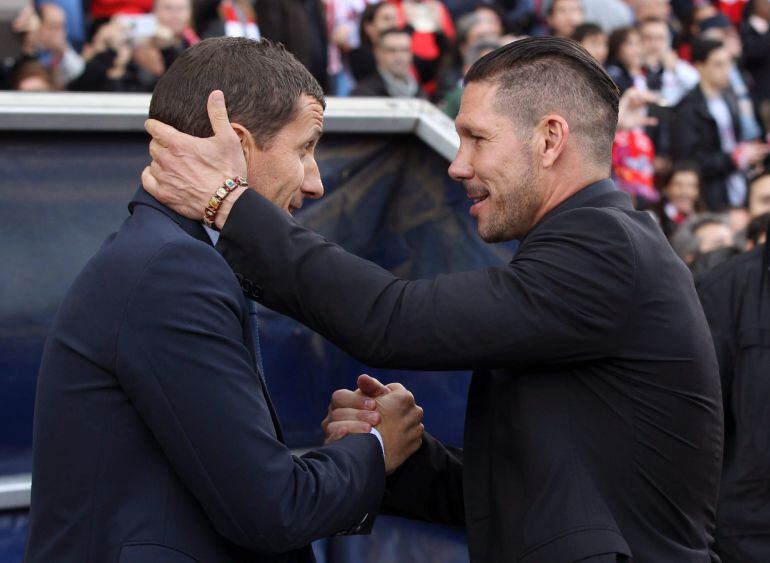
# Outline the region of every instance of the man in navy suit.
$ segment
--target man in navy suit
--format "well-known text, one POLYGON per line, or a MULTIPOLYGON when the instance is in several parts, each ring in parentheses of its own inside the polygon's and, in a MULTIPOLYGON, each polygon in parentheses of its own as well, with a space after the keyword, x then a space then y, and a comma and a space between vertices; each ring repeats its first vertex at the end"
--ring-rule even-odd
MULTIPOLYGON (((407 391, 394 383, 366 424, 377 425, 380 432, 351 435, 298 458, 288 451, 262 374, 252 288, 236 276, 212 244, 215 232, 168 209, 141 188, 129 206, 131 215, 84 268, 61 305, 47 341, 39 375, 35 414, 32 500, 26 562, 208 563, 257 561, 312 562, 311 540, 337 533, 367 532, 383 498, 385 475, 419 447, 422 434, 421 411, 407 391)), ((215 87, 227 93, 231 116, 253 179, 262 194, 288 213, 301 206, 303 199, 324 194, 313 151, 321 132, 324 104, 322 91, 309 72, 279 45, 224 37, 205 41, 185 52, 157 84, 149 114, 194 135, 211 135, 205 100, 215 87)))

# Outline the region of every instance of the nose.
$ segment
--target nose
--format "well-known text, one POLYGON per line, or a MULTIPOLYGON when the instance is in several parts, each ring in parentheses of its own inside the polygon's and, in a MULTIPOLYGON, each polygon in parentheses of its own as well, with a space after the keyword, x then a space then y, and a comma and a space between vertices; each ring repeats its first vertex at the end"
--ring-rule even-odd
POLYGON ((324 194, 324 190, 320 174, 317 163, 314 158, 305 173, 305 179, 302 186, 302 190, 303 196, 312 199, 320 199, 324 194))
POLYGON ((465 156, 461 147, 454 160, 450 164, 448 171, 449 176, 453 179, 457 181, 469 180, 474 177, 475 173, 470 163, 465 156))

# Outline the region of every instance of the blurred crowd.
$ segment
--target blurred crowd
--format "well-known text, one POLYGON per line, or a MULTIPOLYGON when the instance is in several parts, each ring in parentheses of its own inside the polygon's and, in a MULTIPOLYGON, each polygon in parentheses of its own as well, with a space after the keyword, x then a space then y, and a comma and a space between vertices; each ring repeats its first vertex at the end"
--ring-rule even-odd
POLYGON ((622 116, 613 151, 613 175, 618 186, 632 196, 638 208, 653 212, 679 255, 697 272, 703 272, 729 257, 761 242, 770 214, 770 0, 210 0, 8 0, 20 4, 0 32, 0 88, 31 91, 148 92, 181 51, 206 37, 226 35, 279 40, 308 67, 328 94, 340 96, 382 96, 429 99, 452 117, 457 115, 462 95, 464 74, 476 60, 503 44, 527 36, 553 35, 577 40, 603 65, 629 103, 620 105, 634 115, 622 116))

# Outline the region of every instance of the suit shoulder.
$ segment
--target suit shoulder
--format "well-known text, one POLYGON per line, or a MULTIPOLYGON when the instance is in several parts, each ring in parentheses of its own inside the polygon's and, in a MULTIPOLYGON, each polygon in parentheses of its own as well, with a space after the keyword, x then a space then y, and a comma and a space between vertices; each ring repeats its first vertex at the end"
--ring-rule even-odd
POLYGON ((711 291, 726 291, 736 283, 750 283, 754 280, 758 280, 761 273, 763 247, 761 246, 733 258, 717 266, 706 274, 696 279, 696 285, 699 293, 705 293, 711 291))
POLYGON ((626 223, 631 219, 621 210, 613 207, 579 207, 561 213, 549 219, 543 226, 544 230, 570 233, 578 239, 584 238, 612 245, 629 245, 631 241, 626 223))

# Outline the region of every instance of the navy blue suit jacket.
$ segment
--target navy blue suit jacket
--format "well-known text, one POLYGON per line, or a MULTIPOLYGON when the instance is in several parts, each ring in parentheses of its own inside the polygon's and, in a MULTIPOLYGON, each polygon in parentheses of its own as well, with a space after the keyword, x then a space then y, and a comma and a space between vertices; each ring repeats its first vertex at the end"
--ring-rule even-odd
POLYGON ((310 541, 342 531, 349 534, 368 529, 384 492, 384 464, 379 442, 373 435, 351 436, 298 458, 288 451, 256 360, 247 304, 236 276, 211 243, 201 225, 178 216, 140 189, 130 207, 132 214, 83 269, 62 303, 46 343, 38 381, 35 417, 32 500, 27 562, 160 563, 254 561, 312 562, 310 541))

